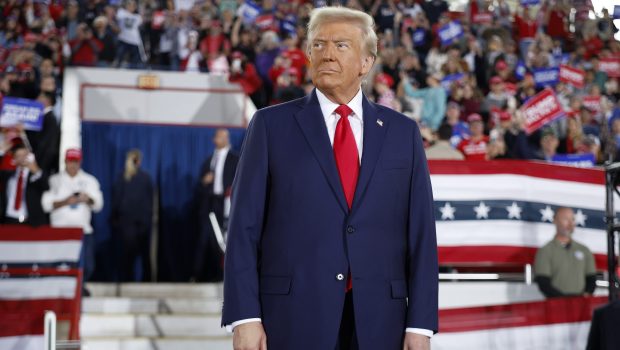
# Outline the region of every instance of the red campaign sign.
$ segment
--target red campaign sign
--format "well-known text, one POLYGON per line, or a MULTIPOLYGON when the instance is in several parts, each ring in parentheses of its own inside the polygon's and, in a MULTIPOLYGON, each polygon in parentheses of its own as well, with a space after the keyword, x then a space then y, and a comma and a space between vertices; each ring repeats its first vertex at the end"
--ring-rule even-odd
POLYGON ((529 135, 546 124, 563 115, 564 115, 564 111, 557 97, 552 89, 546 88, 525 102, 520 109, 525 119, 525 132, 529 135))
POLYGON ((482 12, 474 15, 472 19, 474 23, 479 24, 491 24, 492 22, 493 17, 491 13, 489 12, 482 12))
POLYGON ((573 68, 567 65, 560 65, 559 76, 559 80, 566 83, 570 84, 577 88, 583 88, 585 83, 585 71, 579 69, 573 68))
POLYGON ((606 73, 609 77, 613 77, 615 78, 620 77, 620 58, 616 57, 614 58, 601 58, 599 64, 599 70, 606 73))
POLYGON ((600 100, 600 96, 584 96, 582 100, 584 106, 593 111, 598 114, 601 110, 600 100))

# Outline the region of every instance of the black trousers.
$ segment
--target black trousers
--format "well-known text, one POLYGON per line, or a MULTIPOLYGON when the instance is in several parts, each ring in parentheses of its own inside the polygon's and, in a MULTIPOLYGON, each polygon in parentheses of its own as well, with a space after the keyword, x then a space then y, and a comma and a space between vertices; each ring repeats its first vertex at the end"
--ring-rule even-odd
POLYGON ((117 230, 119 232, 120 244, 119 278, 123 282, 133 282, 138 281, 147 282, 151 280, 150 249, 150 227, 133 223, 120 224, 117 230), (141 265, 141 275, 138 274, 135 268, 135 263, 138 258, 141 265))
POLYGON ((346 293, 345 300, 339 332, 338 342, 336 346, 335 350, 358 350, 359 348, 356 332, 355 326, 354 311, 352 297, 352 290, 346 293))
POLYGON ((220 227, 223 227, 224 221, 224 196, 218 195, 211 195, 205 205, 206 209, 201 213, 200 222, 200 228, 199 237, 194 259, 194 277, 196 281, 205 282, 217 282, 223 280, 223 254, 217 242, 208 214, 209 212, 213 212, 216 216, 220 227))

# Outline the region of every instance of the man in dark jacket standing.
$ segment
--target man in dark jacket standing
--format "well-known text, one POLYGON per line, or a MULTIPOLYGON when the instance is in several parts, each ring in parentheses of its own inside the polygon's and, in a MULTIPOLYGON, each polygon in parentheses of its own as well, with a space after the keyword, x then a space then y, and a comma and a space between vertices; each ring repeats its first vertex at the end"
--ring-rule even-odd
POLYGON ((197 199, 200 231, 200 235, 195 258, 194 280, 219 281, 223 280, 222 253, 217 243, 209 217, 212 211, 215 215, 221 228, 225 227, 225 221, 227 217, 227 206, 231 193, 231 189, 239 157, 230 148, 229 132, 225 129, 218 129, 213 139, 215 149, 213 153, 202 165, 200 175, 200 182, 197 193, 197 199))
POLYGON ((28 149, 21 141, 15 144, 11 150, 16 167, 15 171, 6 171, 0 172, 0 191, 3 193, 0 196, 0 222, 6 224, 28 224, 34 226, 44 225, 48 223, 48 217, 44 212, 41 205, 41 199, 42 195, 48 188, 48 180, 47 175, 38 165, 33 154, 28 149))

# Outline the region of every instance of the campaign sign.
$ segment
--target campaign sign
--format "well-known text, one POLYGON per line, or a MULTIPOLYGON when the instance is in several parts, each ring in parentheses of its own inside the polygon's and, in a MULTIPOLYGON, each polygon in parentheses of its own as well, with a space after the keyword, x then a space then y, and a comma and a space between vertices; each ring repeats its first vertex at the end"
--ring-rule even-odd
POLYGON ((559 78, 560 81, 570 84, 577 88, 583 88, 585 83, 585 71, 565 65, 560 65, 559 78))
POLYGON ((601 100, 600 96, 584 96, 582 99, 583 105, 595 113, 599 113, 601 111, 601 107, 600 100, 601 100))
POLYGON ((519 60, 515 68, 515 75, 519 80, 523 79, 525 75, 527 72, 527 68, 522 60, 519 60))
POLYGON ((492 13, 488 12, 482 12, 474 15, 472 21, 476 24, 491 24, 493 19, 492 13))
POLYGON ((534 78, 536 85, 539 89, 541 87, 554 86, 558 83, 559 75, 559 68, 544 68, 540 69, 534 70, 534 78))
POLYGON ((260 15, 261 11, 261 9, 259 5, 254 2, 250 0, 246 0, 244 4, 242 5, 241 10, 241 15, 245 23, 253 23, 258 16, 260 15))
POLYGON ((424 29, 418 28, 420 29, 415 30, 412 35, 413 42, 416 47, 422 46, 426 44, 426 32, 424 29))
POLYGON ((455 42, 464 35, 464 33, 461 24, 457 21, 453 21, 439 28, 438 34, 442 45, 445 46, 449 45, 455 42))
POLYGON ((9 97, 5 97, 3 100, 3 105, 0 114, 0 126, 5 127, 9 127, 18 124, 22 124, 26 130, 39 131, 42 129, 44 107, 40 102, 33 100, 9 97))
POLYGON ((551 161, 554 163, 578 167, 593 167, 595 164, 595 158, 594 154, 590 153, 585 153, 583 154, 557 154, 552 157, 551 161))
POLYGON ((563 109, 553 90, 549 88, 547 88, 526 101, 521 107, 520 109, 525 119, 525 131, 528 135, 550 122, 563 115, 565 115, 563 109))
POLYGON ((600 61, 599 66, 599 70, 606 73, 609 77, 613 77, 615 78, 620 77, 620 58, 615 57, 617 58, 601 58, 600 61))
POLYGON ((541 0, 521 0, 520 2, 522 6, 531 6, 538 5, 540 1, 541 0))
POLYGON ((620 19, 620 5, 615 5, 614 7, 613 14, 613 18, 616 19, 620 19))
POLYGON ((457 74, 453 74, 445 76, 442 80, 440 84, 448 93, 451 88, 453 83, 461 79, 466 75, 462 73, 455 73, 457 74))
POLYGON ((288 33, 290 35, 296 35, 297 32, 296 23, 294 20, 283 20, 280 25, 281 27, 281 31, 288 33))

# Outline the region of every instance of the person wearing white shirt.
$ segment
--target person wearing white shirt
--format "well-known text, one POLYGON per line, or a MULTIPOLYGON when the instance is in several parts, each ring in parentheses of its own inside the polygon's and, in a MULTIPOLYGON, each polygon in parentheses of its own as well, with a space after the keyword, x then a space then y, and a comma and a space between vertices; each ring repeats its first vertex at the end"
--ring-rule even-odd
POLYGON ((4 171, 0 172, 0 187, 4 193, 0 197, 1 208, 0 222, 7 224, 28 224, 34 226, 44 225, 48 223, 47 216, 41 207, 41 197, 43 193, 48 187, 46 173, 40 169, 33 154, 29 151, 20 139, 17 139, 11 151, 16 169, 13 171, 4 171))
POLYGON ((238 155, 231 149, 228 129, 217 129, 213 139, 215 147, 213 154, 203 163, 200 175, 200 182, 197 193, 197 198, 199 217, 200 235, 196 253, 193 279, 197 281, 221 281, 223 277, 223 272, 221 264, 222 258, 222 253, 215 237, 209 217, 210 212, 214 213, 221 228, 225 230, 228 213, 230 193, 238 161, 238 155))
POLYGON ((126 55, 129 55, 129 60, 130 68, 138 68, 142 66, 145 56, 143 45, 140 33, 140 27, 142 23, 142 16, 138 13, 136 13, 137 5, 134 0, 128 0, 124 8, 120 8, 116 15, 116 20, 119 28, 117 52, 115 61, 115 65, 118 66, 122 64, 126 55))
POLYGON ((82 251, 80 260, 84 270, 84 282, 88 281, 94 271, 95 259, 93 228, 91 224, 92 213, 98 213, 103 207, 103 197, 98 180, 81 169, 82 151, 76 148, 66 150, 65 159, 65 170, 50 177, 49 182, 49 190, 44 193, 41 201, 44 211, 50 213, 50 226, 55 227, 74 227, 81 228, 84 233, 82 251))

